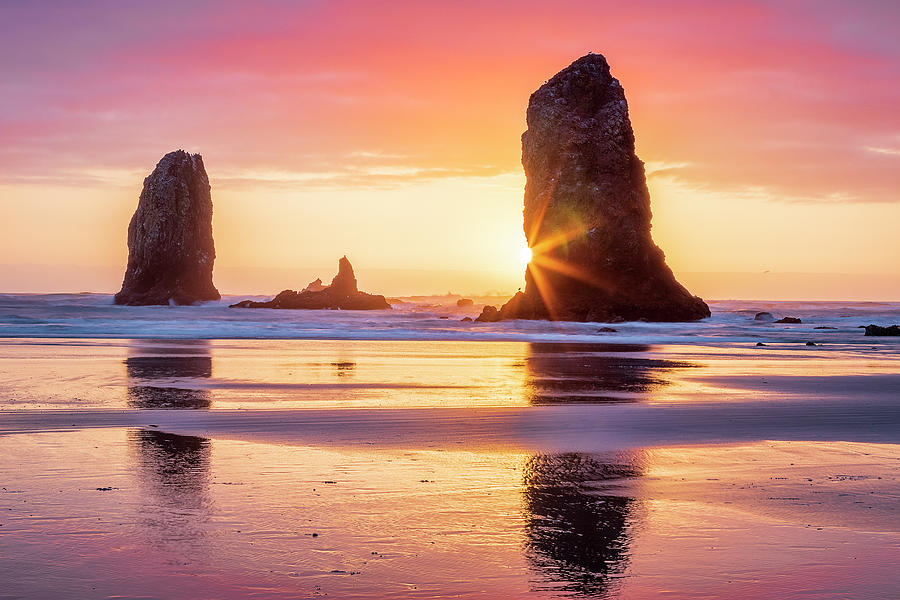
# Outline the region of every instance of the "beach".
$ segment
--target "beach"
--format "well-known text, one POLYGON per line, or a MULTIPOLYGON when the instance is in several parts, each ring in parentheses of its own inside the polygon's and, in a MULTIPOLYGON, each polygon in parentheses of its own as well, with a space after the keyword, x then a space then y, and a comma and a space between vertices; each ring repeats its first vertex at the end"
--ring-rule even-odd
POLYGON ((4 598, 84 597, 209 598, 515 598, 892 598, 900 587, 896 566, 900 556, 900 356, 896 338, 866 338, 856 326, 890 318, 895 305, 765 304, 770 309, 803 317, 803 325, 761 325, 752 321, 756 303, 714 304, 714 319, 696 324, 615 323, 616 332, 598 332, 600 325, 515 322, 472 326, 452 304, 417 304, 390 315, 296 311, 248 316, 216 306, 140 309, 124 314, 95 296, 6 298, 2 304, 0 443, 0 550, 4 598))

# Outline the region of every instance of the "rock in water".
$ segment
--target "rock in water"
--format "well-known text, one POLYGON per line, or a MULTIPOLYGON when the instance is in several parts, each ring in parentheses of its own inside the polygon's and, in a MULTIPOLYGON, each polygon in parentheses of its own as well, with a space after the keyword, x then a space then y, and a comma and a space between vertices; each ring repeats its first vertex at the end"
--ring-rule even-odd
POLYGON ((139 202, 128 228, 128 263, 121 291, 114 298, 115 304, 140 305, 190 304, 200 301, 219 300, 220 296, 212 281, 215 252, 212 230, 212 205, 209 182, 201 156, 178 150, 165 155, 145 180, 139 202))
POLYGON ((367 294, 358 290, 357 283, 353 269, 345 255, 339 261, 338 272, 328 287, 322 287, 319 278, 302 291, 285 290, 281 292, 272 300, 263 302, 245 300, 229 306, 233 308, 315 309, 370 310, 390 310, 391 306, 382 295, 367 294))
POLYGON ((501 317, 581 321, 649 320, 654 321, 691 321, 710 316, 709 307, 677 282, 662 253, 650 236, 651 211, 643 164, 635 154, 634 139, 623 88, 613 76, 603 55, 590 54, 575 61, 532 94, 527 111, 527 131, 522 135, 524 169, 527 177, 524 207, 524 230, 534 257, 526 271, 526 288, 501 308, 501 317))
POLYGON ((900 336, 900 326, 896 325, 886 326, 880 326, 873 324, 865 326, 865 336, 900 336))

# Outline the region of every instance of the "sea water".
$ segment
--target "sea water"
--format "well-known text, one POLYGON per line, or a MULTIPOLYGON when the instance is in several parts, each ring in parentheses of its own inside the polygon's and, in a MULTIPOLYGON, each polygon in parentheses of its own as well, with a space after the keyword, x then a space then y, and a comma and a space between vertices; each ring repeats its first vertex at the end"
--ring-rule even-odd
POLYGON ((565 342, 592 342, 634 344, 671 344, 720 345, 755 343, 803 343, 810 341, 833 348, 887 343, 900 345, 900 338, 868 338, 861 327, 870 324, 888 325, 900 322, 900 302, 776 302, 731 300, 710 302, 712 317, 693 323, 657 323, 631 322, 612 324, 615 332, 599 331, 610 324, 531 321, 516 320, 497 323, 461 322, 463 317, 476 317, 481 307, 462 309, 455 306, 455 297, 437 297, 397 302, 391 311, 359 311, 246 309, 228 308, 242 297, 225 297, 221 301, 192 306, 159 306, 135 307, 114 305, 110 294, 0 294, 0 338, 255 339, 418 340, 565 342), (770 312, 777 318, 788 316, 801 318, 802 324, 780 324, 753 320, 756 312, 770 312))

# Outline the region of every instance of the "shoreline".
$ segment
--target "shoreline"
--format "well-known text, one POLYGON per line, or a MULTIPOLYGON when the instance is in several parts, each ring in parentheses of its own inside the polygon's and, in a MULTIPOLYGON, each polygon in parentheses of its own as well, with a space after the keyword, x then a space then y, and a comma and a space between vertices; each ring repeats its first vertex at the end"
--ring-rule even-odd
POLYGON ((891 400, 854 403, 811 400, 803 403, 767 402, 632 404, 470 408, 359 408, 268 410, 225 409, 215 410, 44 410, 0 411, 0 435, 125 427, 152 429, 180 435, 243 440, 292 445, 395 447, 438 447, 479 449, 510 448, 547 452, 562 451, 597 452, 653 446, 716 444, 771 440, 800 441, 833 441, 900 444, 900 403, 891 400))

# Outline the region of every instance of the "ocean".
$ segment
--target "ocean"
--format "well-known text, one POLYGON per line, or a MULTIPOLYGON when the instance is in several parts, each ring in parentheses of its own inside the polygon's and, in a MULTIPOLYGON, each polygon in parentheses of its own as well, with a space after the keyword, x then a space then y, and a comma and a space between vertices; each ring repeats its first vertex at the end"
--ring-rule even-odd
POLYGON ((804 344, 809 340, 828 349, 856 349, 863 351, 874 344, 895 347, 900 338, 865 338, 862 326, 873 324, 888 325, 900 322, 900 302, 778 302, 733 300, 709 302, 712 317, 695 323, 651 323, 633 322, 612 324, 517 321, 494 323, 460 322, 464 316, 476 317, 481 309, 458 309, 455 296, 437 296, 397 302, 391 311, 319 311, 227 308, 231 304, 246 298, 261 299, 265 297, 233 296, 196 306, 128 307, 114 305, 110 294, 0 294, 0 337, 18 338, 245 339, 399 340, 500 341, 647 344, 731 345, 762 342, 769 344, 804 344), (789 316, 801 318, 801 325, 756 322, 753 315, 766 310, 778 318, 789 316), (613 327, 616 332, 599 332, 600 327, 613 327))
POLYGON ((462 322, 481 307, 457 308, 455 296, 399 299, 392 311, 359 312, 229 309, 239 296, 198 306, 120 307, 103 294, 6 295, 0 296, 0 542, 0 598, 382 598, 559 599, 657 598, 878 599, 897 597, 900 578, 900 337, 865 337, 862 325, 900 322, 899 303, 714 301, 711 318, 697 323, 634 323, 462 322), (798 325, 754 321, 760 311, 802 319, 798 325))

